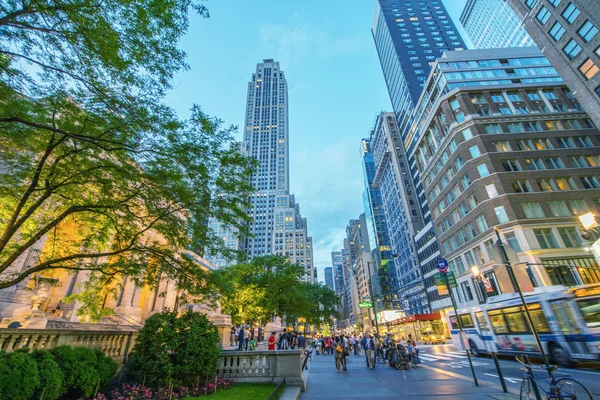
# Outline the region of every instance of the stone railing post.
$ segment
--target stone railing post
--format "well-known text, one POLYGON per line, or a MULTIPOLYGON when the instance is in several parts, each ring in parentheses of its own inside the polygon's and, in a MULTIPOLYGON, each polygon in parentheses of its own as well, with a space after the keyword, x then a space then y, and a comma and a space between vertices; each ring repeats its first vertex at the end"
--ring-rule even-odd
POLYGON ((279 351, 274 351, 276 357, 273 357, 275 361, 275 375, 277 380, 281 380, 284 379, 287 386, 300 386, 304 392, 307 387, 302 376, 302 350, 281 350, 279 351))

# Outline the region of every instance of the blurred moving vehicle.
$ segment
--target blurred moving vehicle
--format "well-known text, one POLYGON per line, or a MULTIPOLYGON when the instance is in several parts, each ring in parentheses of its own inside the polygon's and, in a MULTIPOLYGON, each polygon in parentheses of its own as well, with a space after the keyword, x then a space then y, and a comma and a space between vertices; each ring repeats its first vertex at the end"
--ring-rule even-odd
MULTIPOLYGON (((568 289, 561 285, 546 287, 534 293, 524 293, 526 304, 545 351, 550 355, 552 362, 564 367, 571 367, 574 361, 600 361, 600 283, 573 287, 568 289)), ((494 351, 506 355, 519 355, 526 354, 535 357, 541 355, 527 321, 521 301, 515 293, 493 296, 484 304, 468 309, 460 310, 458 317, 462 326, 464 339, 474 357, 494 351)), ((453 342, 457 348, 463 348, 460 337, 458 321, 454 312, 450 310, 447 314, 453 342)))
POLYGON ((445 335, 436 333, 432 330, 428 330, 422 334, 422 340, 424 341, 424 345, 429 343, 434 344, 445 344, 446 340, 445 335))

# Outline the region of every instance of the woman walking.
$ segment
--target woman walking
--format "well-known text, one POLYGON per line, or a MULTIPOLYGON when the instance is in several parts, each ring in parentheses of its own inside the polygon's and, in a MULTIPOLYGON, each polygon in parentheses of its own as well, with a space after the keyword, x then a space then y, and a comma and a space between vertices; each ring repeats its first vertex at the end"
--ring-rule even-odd
POLYGON ((342 372, 341 369, 341 363, 344 351, 339 337, 336 336, 334 341, 333 342, 332 346, 334 355, 335 364, 337 372, 342 372))

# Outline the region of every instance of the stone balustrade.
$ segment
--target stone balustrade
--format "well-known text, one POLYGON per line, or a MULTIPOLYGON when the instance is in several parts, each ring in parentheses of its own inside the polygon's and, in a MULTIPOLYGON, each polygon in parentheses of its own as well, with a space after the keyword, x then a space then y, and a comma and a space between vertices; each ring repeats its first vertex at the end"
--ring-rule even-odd
POLYGON ((61 345, 68 345, 76 347, 88 347, 100 350, 120 364, 124 363, 128 354, 131 350, 138 332, 112 331, 96 331, 40 329, 0 329, 0 350, 11 352, 26 347, 33 349, 44 349, 48 350, 61 345))
POLYGON ((217 376, 224 378, 233 379, 237 382, 264 383, 279 383, 284 380, 287 386, 300 386, 304 392, 305 388, 305 383, 302 376, 302 350, 281 350, 279 351, 223 351, 220 356, 217 371, 217 376))

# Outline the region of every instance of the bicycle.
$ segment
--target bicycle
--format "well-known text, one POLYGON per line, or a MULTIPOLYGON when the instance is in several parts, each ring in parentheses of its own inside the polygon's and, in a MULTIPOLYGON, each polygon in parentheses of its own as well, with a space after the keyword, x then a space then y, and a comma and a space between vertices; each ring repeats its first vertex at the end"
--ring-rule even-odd
POLYGON ((576 400, 574 399, 582 400, 593 399, 592 395, 588 389, 582 384, 576 380, 570 377, 566 377, 555 379, 553 372, 558 369, 556 366, 540 366, 539 369, 546 369, 551 379, 540 379, 549 384, 549 389, 547 392, 538 382, 538 378, 535 377, 527 356, 525 355, 522 360, 516 356, 516 360, 524 366, 525 374, 521 384, 520 395, 520 399, 539 399, 576 400), (542 391, 545 397, 542 397, 540 390, 542 391))

